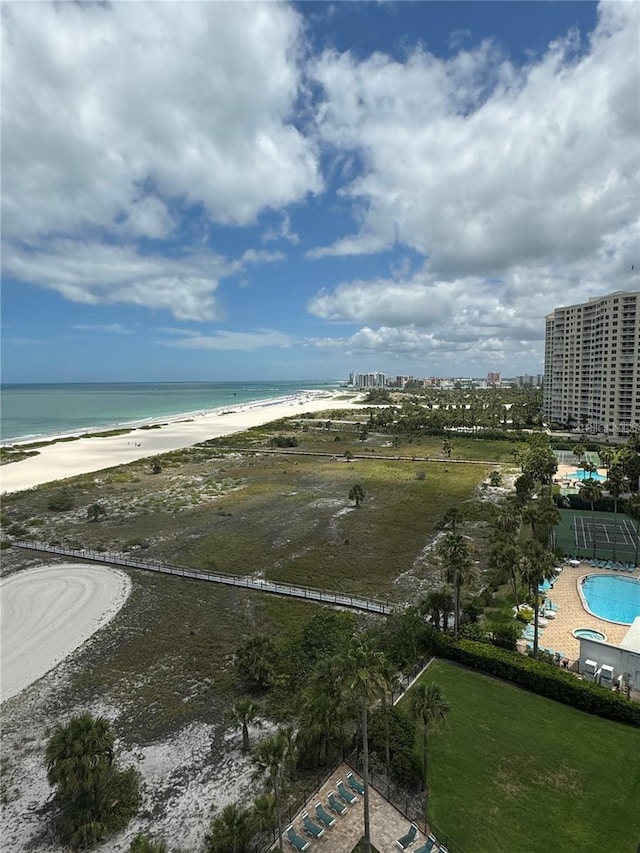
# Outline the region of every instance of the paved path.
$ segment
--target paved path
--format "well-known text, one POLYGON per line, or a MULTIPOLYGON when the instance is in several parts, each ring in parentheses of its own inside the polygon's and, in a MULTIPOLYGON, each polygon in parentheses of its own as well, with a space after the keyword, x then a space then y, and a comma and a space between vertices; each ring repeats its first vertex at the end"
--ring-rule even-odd
POLYGON ((387 603, 370 599, 365 599, 313 588, 296 586, 268 581, 250 576, 238 576, 192 570, 177 566, 166 565, 144 560, 136 560, 113 552, 99 552, 86 549, 69 549, 33 541, 17 540, 12 543, 15 547, 54 554, 81 560, 129 568, 139 569, 255 590, 261 592, 315 601, 355 610, 387 615, 394 609, 387 603))

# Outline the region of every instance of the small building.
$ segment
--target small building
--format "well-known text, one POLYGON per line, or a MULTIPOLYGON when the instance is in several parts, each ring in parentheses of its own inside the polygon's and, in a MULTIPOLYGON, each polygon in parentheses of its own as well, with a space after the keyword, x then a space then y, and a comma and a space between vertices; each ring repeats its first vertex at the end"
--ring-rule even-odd
POLYGON ((605 641, 584 638, 580 638, 580 650, 579 671, 586 679, 596 681, 604 686, 610 686, 630 693, 635 699, 640 699, 640 615, 633 622, 622 640, 617 646, 605 641))

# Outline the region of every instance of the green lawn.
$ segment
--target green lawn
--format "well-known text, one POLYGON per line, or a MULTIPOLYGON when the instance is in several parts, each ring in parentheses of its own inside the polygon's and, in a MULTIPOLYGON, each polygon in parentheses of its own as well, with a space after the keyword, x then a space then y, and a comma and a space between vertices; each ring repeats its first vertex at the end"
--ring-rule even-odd
MULTIPOLYGON (((446 722, 432 735, 431 746, 429 819, 443 836, 448 836, 451 853, 539 853, 545 851, 596 853, 605 850, 620 853, 635 853, 640 839, 640 730, 594 717, 489 677, 438 660, 428 671, 424 679, 440 684, 451 707, 446 722)), ((421 737, 415 740, 421 752, 421 737)))

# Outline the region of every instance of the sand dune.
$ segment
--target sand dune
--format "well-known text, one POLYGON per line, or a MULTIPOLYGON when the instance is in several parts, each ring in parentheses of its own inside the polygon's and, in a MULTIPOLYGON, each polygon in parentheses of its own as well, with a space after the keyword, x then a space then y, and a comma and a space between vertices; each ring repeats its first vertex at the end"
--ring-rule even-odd
POLYGON ((131 581, 123 572, 103 566, 59 564, 28 569, 0 580, 1 625, 0 684, 1 701, 7 700, 41 677, 81 645, 118 612, 130 593, 131 581))

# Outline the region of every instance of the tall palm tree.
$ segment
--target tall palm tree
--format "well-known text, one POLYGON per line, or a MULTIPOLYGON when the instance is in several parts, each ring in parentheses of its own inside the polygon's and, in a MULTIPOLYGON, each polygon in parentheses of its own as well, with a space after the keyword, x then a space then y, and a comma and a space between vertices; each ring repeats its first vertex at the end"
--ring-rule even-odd
POLYGON ((592 517, 594 514, 594 504, 602 497, 602 487, 597 481, 592 478, 588 478, 583 483, 583 484, 579 490, 579 495, 580 500, 586 503, 589 503, 591 507, 592 517))
POLYGON ((425 812, 428 812, 428 757, 429 735, 439 722, 445 719, 449 708, 448 704, 442 693, 440 685, 420 682, 412 690, 410 696, 410 707, 413 718, 417 719, 422 729, 423 745, 422 783, 426 798, 425 812))
POLYGON ((490 566, 495 574, 495 578, 498 583, 510 583, 514 597, 514 603, 517 609, 519 606, 519 596, 518 592, 520 581, 518 562, 520 555, 519 545, 517 541, 513 541, 509 542, 503 539, 498 538, 495 542, 490 554, 490 566))
POLYGON ((224 807, 220 813, 213 819, 210 831, 206 837, 207 853, 249 853, 254 832, 254 827, 250 810, 242 807, 235 803, 231 803, 224 807))
POLYGON ((279 729, 275 734, 264 739, 257 746, 252 757, 252 762, 254 766, 254 778, 263 780, 268 790, 274 794, 276 817, 279 839, 279 849, 283 851, 282 826, 282 797, 284 789, 289 780, 291 770, 295 762, 296 754, 291 729, 279 729))
POLYGON ((276 821, 275 798, 272 792, 264 792, 254 799, 251 811, 251 818, 254 828, 257 833, 265 833, 271 836, 276 826, 276 821))
POLYGON ((385 676, 386 660, 384 653, 375 651, 365 636, 354 635, 343 659, 343 668, 342 683, 346 693, 357 701, 360 707, 363 755, 364 817, 364 831, 365 853, 371 853, 369 798, 368 735, 368 708, 373 701, 383 696, 386 688, 385 676))
POLYGON ((630 485, 621 466, 617 465, 613 465, 608 473, 608 478, 602 486, 610 495, 614 500, 614 519, 617 524, 618 500, 622 494, 629 490, 630 485))
POLYGON ((446 629, 447 619, 448 614, 453 610, 453 600, 450 589, 446 587, 429 592, 421 604, 420 609, 423 615, 431 615, 432 625, 439 631, 442 623, 442 630, 446 629))
POLYGON ((258 703, 250 699, 244 697, 237 700, 229 711, 227 715, 229 722, 237 729, 241 729, 242 733, 242 749, 245 753, 249 752, 250 747, 249 732, 248 727, 254 722, 258 727, 262 725, 259 716, 261 709, 258 703))
POLYGON ((460 617, 460 596, 462 586, 470 581, 473 576, 473 565, 471 561, 467 540, 460 534, 453 532, 448 532, 439 542, 436 549, 443 564, 448 582, 452 585, 454 592, 454 636, 458 638, 460 617))
POLYGON ((312 756, 314 766, 327 764, 336 747, 344 743, 347 709, 342 696, 336 696, 324 678, 316 676, 312 678, 301 697, 299 715, 299 739, 301 755, 307 759, 312 756))
POLYGON ((551 546, 553 542, 553 532, 560 520, 561 516, 552 498, 545 496, 536 501, 531 502, 526 508, 523 513, 523 519, 530 524, 533 536, 542 544, 547 544, 551 546))
POLYGON ((556 556, 539 542, 534 540, 523 545, 519 562, 519 568, 523 579, 529 589, 534 611, 534 633, 533 654, 536 659, 538 655, 539 625, 539 609, 540 603, 539 586, 547 580, 552 580, 555 576, 556 556))
POLYGON ((72 718, 65 726, 56 725, 46 747, 46 762, 48 779, 51 785, 57 786, 59 795, 65 799, 74 799, 83 794, 88 793, 94 796, 108 777, 113 761, 114 737, 109 720, 101 716, 95 718, 88 712, 72 718))

